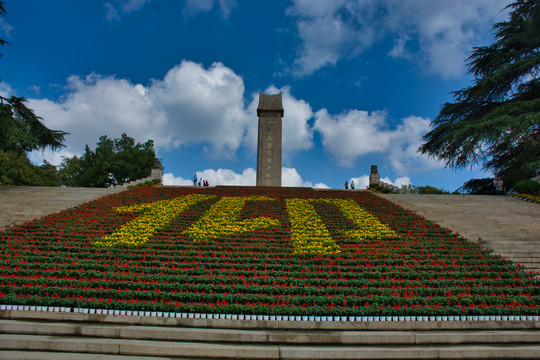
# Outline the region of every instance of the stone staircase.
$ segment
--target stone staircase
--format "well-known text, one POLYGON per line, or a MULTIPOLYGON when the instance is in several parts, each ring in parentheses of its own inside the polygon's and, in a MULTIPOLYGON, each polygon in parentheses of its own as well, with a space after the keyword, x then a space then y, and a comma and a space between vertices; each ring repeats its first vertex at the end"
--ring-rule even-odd
POLYGON ((85 202, 91 201, 106 195, 125 190, 121 188, 92 188, 70 187, 51 187, 29 186, 8 186, 6 187, 0 187, 0 230, 13 225, 22 223, 73 207, 85 202))
POLYGON ((501 359, 530 359, 540 357, 540 321, 394 321, 390 322, 364 321, 342 322, 208 319, 132 316, 4 310, 0 312, 0 358, 7 359, 222 359, 463 359, 478 358, 501 359))
POLYGON ((540 272, 540 205, 504 196, 458 195, 378 194, 378 195, 458 233, 470 240, 478 243, 484 247, 490 249, 514 262, 521 264, 531 271, 540 272))
POLYGON ((158 168, 155 168, 151 170, 151 175, 147 177, 131 181, 131 182, 123 184, 124 185, 119 185, 118 188, 122 189, 126 189, 131 186, 135 186, 137 185, 148 181, 157 180, 157 179, 162 180, 163 174, 162 170, 158 168))

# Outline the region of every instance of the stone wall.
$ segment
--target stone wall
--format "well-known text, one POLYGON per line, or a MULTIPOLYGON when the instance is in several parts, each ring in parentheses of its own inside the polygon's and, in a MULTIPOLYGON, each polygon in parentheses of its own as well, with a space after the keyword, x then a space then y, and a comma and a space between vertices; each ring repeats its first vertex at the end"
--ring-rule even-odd
POLYGON ((151 181, 157 179, 162 180, 163 173, 161 169, 157 168, 155 168, 151 170, 151 176, 140 179, 134 180, 128 183, 125 183, 122 185, 117 186, 117 188, 128 188, 128 186, 133 186, 147 181, 151 181))

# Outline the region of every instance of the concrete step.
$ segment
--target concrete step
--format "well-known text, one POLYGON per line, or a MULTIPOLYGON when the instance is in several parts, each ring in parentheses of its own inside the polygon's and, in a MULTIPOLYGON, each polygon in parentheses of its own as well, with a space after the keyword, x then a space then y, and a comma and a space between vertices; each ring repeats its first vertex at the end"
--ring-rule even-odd
MULTIPOLYGON (((378 343, 368 345, 340 344, 314 345, 307 340, 299 341, 297 345, 267 343, 263 344, 237 343, 225 343, 149 340, 57 336, 8 334, 0 336, 0 349, 14 352, 20 350, 38 352, 48 352, 96 354, 131 356, 173 357, 178 358, 243 359, 361 359, 371 358, 384 359, 406 358, 410 359, 429 358, 533 358, 540 353, 540 342, 524 343, 513 343, 500 333, 499 340, 506 340, 502 344, 467 343, 465 339, 454 338, 454 342, 437 343, 448 338, 448 334, 442 334, 423 344, 398 345, 390 346, 378 343)), ((476 334, 479 340, 483 334, 476 334)))
POLYGON ((438 321, 348 322, 285 321, 170 318, 74 313, 22 311, 0 311, 0 359, 76 359, 83 360, 92 358, 119 360, 125 358, 142 359, 146 357, 153 359, 237 359, 391 359, 448 358, 459 359, 482 358, 533 358, 540 353, 540 322, 532 320, 490 321, 438 321))
POLYGON ((35 334, 67 337, 80 336, 164 341, 212 342, 219 343, 252 343, 257 344, 266 343, 289 344, 308 343, 312 344, 357 345, 374 345, 454 344, 463 343, 475 344, 530 343, 540 343, 540 331, 530 330, 478 330, 465 332, 460 330, 431 332, 413 331, 380 331, 341 331, 337 330, 327 331, 301 330, 246 330, 240 329, 172 327, 117 325, 76 324, 65 322, 35 322, 11 320, 0 320, 0 334, 35 334))
POLYGON ((509 253, 516 254, 518 253, 533 254, 536 256, 535 257, 539 254, 538 249, 538 247, 534 246, 528 246, 522 245, 518 246, 504 245, 495 245, 489 243, 485 245, 486 248, 490 248, 494 249, 498 253, 509 253))
POLYGON ((2 208, 0 214, 0 230, 12 225, 19 224, 57 212, 91 201, 103 196, 126 190, 119 188, 74 188, 19 186, 8 186, 6 187, 0 187, 0 201, 2 208))
POLYGON ((432 221, 450 229, 464 237, 512 260, 525 265, 528 270, 538 270, 540 266, 540 261, 537 260, 540 249, 540 206, 538 205, 503 196, 435 195, 426 195, 404 194, 400 195, 388 194, 378 194, 382 197, 416 213, 432 221), (524 258, 530 259, 527 261, 520 261, 524 258))
MULTIPOLYGON (((7 360, 75 360, 73 359, 82 360, 97 360, 95 359, 104 360, 170 360, 170 357, 138 356, 111 355, 103 354, 89 354, 79 353, 57 352, 25 351, 24 350, 18 351, 4 351, 0 350, 0 359, 7 360)), ((189 360, 189 358, 184 358, 184 360, 189 360)))
POLYGON ((36 335, 0 335, 0 347, 4 350, 15 350, 20 349, 36 351, 48 351, 121 355, 141 356, 184 357, 211 358, 257 358, 261 359, 278 358, 280 349, 276 346, 224 344, 185 342, 152 341, 120 339, 52 336, 36 335))
POLYGON ((453 346, 436 346, 424 347, 420 346, 406 347, 397 346, 391 347, 380 346, 366 347, 355 347, 315 346, 307 344, 302 346, 276 345, 262 345, 258 346, 241 344, 230 345, 170 342, 159 342, 134 340, 89 339, 71 338, 55 339, 50 337, 27 335, 0 337, 3 343, 7 343, 9 348, 21 347, 28 351, 46 351, 65 352, 77 355, 74 359, 78 357, 78 353, 133 356, 170 357, 177 359, 193 358, 220 359, 393 359, 466 359, 477 358, 500 359, 535 359, 540 352, 540 345, 519 345, 510 347, 503 345, 453 346), (63 349, 77 349, 71 352, 63 349))

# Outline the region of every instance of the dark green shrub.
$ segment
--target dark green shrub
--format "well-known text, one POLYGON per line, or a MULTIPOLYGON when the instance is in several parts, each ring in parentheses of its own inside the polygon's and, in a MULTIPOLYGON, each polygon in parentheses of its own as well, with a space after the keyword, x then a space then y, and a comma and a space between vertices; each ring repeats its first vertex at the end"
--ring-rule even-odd
POLYGON ((513 186, 514 192, 515 192, 523 194, 533 194, 540 193, 540 183, 537 182, 532 180, 523 180, 518 182, 513 186))
POLYGON ((395 194, 395 192, 393 192, 389 189, 388 189, 381 185, 371 184, 370 184, 368 188, 369 189, 376 192, 380 193, 389 194, 395 194))
POLYGON ((472 179, 464 183, 464 185, 457 190, 459 190, 466 194, 477 195, 493 195, 497 193, 496 189, 493 182, 493 178, 484 178, 482 179, 472 179))
POLYGON ((134 185, 132 185, 128 186, 128 189, 135 187, 144 187, 148 186, 161 185, 161 179, 154 179, 152 180, 147 181, 134 185))
POLYGON ((424 186, 417 187, 418 194, 448 194, 448 192, 428 185, 424 186))

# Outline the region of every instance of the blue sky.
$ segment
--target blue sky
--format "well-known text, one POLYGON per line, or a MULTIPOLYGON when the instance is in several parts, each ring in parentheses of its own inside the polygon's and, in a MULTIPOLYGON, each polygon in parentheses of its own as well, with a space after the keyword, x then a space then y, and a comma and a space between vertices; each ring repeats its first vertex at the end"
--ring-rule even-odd
POLYGON ((63 156, 81 155, 86 144, 93 148, 101 135, 117 138, 124 132, 141 142, 153 139, 159 157, 163 160, 166 184, 188 185, 194 172, 211 184, 255 185, 257 122, 256 110, 259 90, 270 94, 282 91, 285 114, 283 121, 283 185, 341 188, 346 181, 354 180, 358 188, 366 185, 371 165, 377 165, 382 179, 397 184, 429 185, 453 191, 469 179, 490 176, 477 167, 458 171, 445 168, 443 163, 421 156, 416 151, 443 102, 452 101, 451 93, 471 84, 465 62, 473 46, 489 45, 493 40, 490 28, 496 22, 506 20, 508 0, 289 0, 91 0, 5 0, 7 15, 0 20, 0 37, 12 43, 1 48, 0 71, 0 94, 24 96, 49 128, 67 131, 66 148, 54 153, 49 151, 32 153, 30 159, 38 165, 44 159, 59 165, 63 156))

